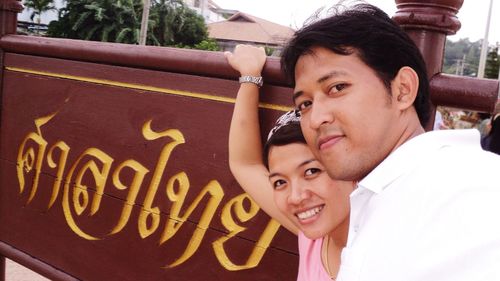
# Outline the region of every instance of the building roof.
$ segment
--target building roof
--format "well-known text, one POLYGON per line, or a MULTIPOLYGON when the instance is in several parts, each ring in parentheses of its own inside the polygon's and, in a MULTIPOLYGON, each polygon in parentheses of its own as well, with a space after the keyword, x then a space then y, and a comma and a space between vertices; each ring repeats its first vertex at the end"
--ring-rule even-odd
POLYGON ((214 2, 215 1, 209 0, 208 3, 209 8, 212 9, 220 9, 221 7, 214 2))
POLYGON ((251 42, 266 44, 278 45, 283 43, 287 40, 294 34, 294 30, 292 28, 277 24, 251 15, 240 12, 238 12, 225 21, 212 23, 208 25, 209 37, 219 40, 225 40, 251 42))

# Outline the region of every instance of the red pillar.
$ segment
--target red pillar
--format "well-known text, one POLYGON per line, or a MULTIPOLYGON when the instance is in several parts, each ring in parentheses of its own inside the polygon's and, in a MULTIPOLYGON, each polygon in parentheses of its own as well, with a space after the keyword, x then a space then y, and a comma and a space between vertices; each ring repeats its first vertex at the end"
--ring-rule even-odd
MULTIPOLYGON (((441 72, 442 65, 446 40, 446 36, 455 34, 460 28, 460 23, 456 15, 461 7, 464 0, 395 0, 398 9, 393 18, 407 33, 414 41, 420 50, 426 63, 429 79, 435 75, 441 72)), ((435 105, 432 109, 432 117, 425 129, 431 129, 434 122, 435 105)))
MULTIPOLYGON (((17 25, 17 14, 23 10, 23 6, 19 0, 0 0, 0 37, 6 34, 16 33, 17 25)), ((0 281, 5 281, 5 257, 0 256, 0 281)), ((3 52, 1 49, 0 52, 0 96, 2 91, 3 69, 3 52)))
POLYGON ((6 34, 15 34, 17 27, 17 14, 23 10, 23 7, 20 0, 0 0, 0 37, 6 34))
MULTIPOLYGON (((0 0, 0 38, 7 34, 15 34, 17 30, 17 14, 23 10, 23 7, 20 0, 0 0)), ((0 49, 0 97, 2 96, 3 82, 4 54, 3 50, 0 49)), ((0 281, 2 281, 3 275, 0 271, 0 281)), ((2 267, 1 263, 0 267, 2 267)))
MULTIPOLYGON (((20 0, 0 0, 0 37, 6 34, 12 34, 16 33, 17 27, 17 14, 23 10, 20 0)), ((0 94, 1 96, 3 85, 3 52, 4 51, 0 50, 0 94)), ((6 276, 5 275, 5 257, 0 255, 0 281, 4 281, 6 276)))

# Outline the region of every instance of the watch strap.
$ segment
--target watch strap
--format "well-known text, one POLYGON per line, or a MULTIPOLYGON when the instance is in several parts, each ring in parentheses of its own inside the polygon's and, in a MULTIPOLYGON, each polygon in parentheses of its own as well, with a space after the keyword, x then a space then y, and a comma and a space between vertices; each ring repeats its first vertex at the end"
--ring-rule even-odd
POLYGON ((239 83, 251 83, 255 84, 259 87, 262 87, 263 83, 263 78, 260 76, 252 76, 244 75, 239 78, 239 83))

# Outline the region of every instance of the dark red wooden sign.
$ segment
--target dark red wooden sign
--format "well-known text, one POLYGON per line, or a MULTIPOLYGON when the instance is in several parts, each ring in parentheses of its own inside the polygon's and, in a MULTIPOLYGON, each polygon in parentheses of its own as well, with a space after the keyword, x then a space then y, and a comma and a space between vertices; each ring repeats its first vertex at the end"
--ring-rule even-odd
MULTIPOLYGON (((267 217, 240 187, 229 172, 227 161, 227 143, 229 124, 238 87, 235 74, 225 62, 221 53, 146 47, 7 35, 0 40, 3 52, 0 169, 0 250, 2 254, 42 273, 50 278, 64 280, 293 280, 297 274, 298 261, 295 236, 280 228, 279 224, 267 217)), ((267 73, 269 83, 264 89, 261 111, 264 132, 268 130, 277 116, 290 107, 290 89, 280 85, 276 59, 270 61, 275 70, 267 73)))
MULTIPOLYGON (((296 238, 263 213, 240 188, 228 170, 227 143, 229 124, 238 87, 237 74, 227 64, 221 53, 56 39, 15 35, 16 15, 20 8, 18 0, 0 0, 0 77, 1 89, 0 173, 0 254, 55 280, 295 280, 298 266, 296 238)), ((414 38, 427 60, 435 105, 449 105, 491 112, 497 99, 498 81, 461 78, 439 74, 442 57, 425 47, 432 45, 442 53, 445 35, 453 33, 459 26, 455 16, 463 1, 399 1, 396 19, 414 38), (439 15, 444 21, 437 21, 427 15, 439 15)), ((278 60, 269 58, 263 73, 266 83, 262 90, 261 116, 263 132, 267 133, 275 118, 291 106, 291 90, 280 73, 278 60)))
MULTIPOLYGON (((295 238, 279 228, 278 224, 266 217, 242 190, 227 170, 227 135, 237 83, 226 80, 25 55, 6 53, 4 59, 2 111, 1 156, 0 238, 4 242, 74 276, 87 280, 162 280, 170 278, 188 280, 268 280, 293 279, 297 263, 295 238)), ((263 114, 272 115, 279 105, 264 105, 263 114)))

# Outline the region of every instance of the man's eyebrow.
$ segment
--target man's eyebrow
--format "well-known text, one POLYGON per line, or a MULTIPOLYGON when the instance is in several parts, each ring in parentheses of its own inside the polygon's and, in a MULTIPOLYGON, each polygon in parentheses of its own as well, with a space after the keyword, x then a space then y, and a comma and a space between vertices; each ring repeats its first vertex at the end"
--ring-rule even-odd
POLYGON ((334 70, 326 74, 317 80, 318 85, 319 84, 322 83, 327 80, 333 77, 342 76, 346 76, 347 74, 348 73, 344 71, 334 70))
MULTIPOLYGON (((346 74, 348 73, 344 71, 334 70, 330 72, 319 78, 316 82, 316 83, 320 84, 329 79, 333 77, 344 76, 348 75, 346 74)), ((304 92, 302 91, 297 91, 297 92, 293 94, 292 99, 295 104, 295 100, 304 94, 304 92)))
POLYGON ((281 175, 278 173, 272 173, 270 174, 269 174, 268 178, 271 179, 273 177, 281 175))

